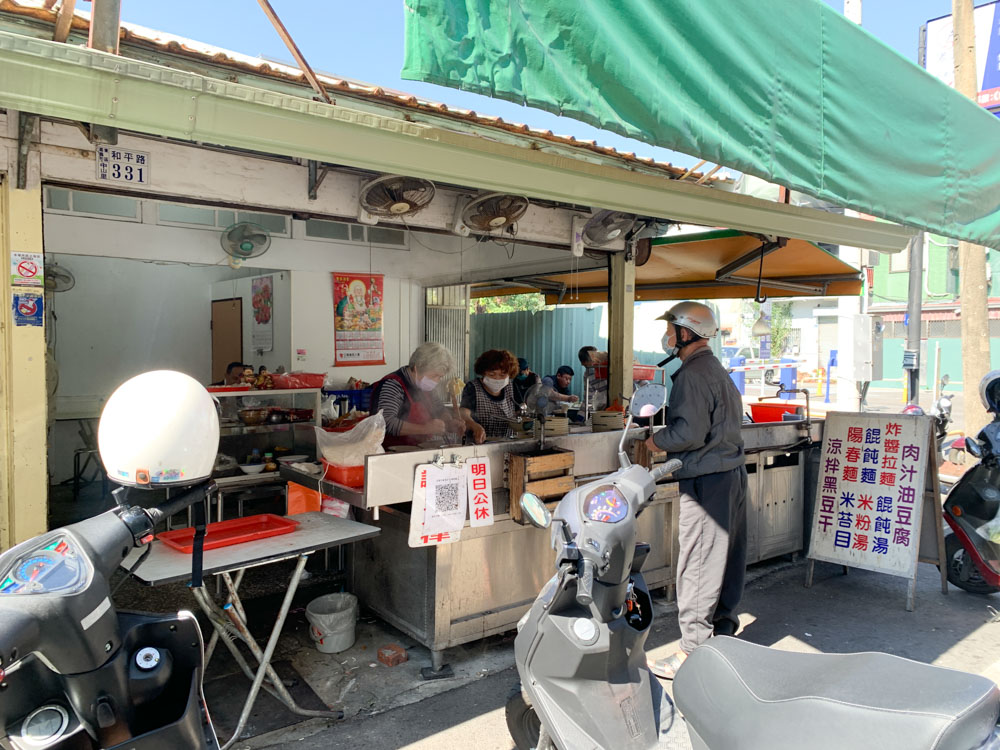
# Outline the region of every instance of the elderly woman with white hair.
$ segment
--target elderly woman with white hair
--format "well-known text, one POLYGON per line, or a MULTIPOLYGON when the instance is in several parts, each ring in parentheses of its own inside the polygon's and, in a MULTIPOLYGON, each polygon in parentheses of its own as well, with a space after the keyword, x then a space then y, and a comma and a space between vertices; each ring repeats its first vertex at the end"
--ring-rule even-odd
POLYGON ((424 342, 413 352, 407 365, 385 376, 373 386, 372 403, 372 412, 382 411, 386 424, 386 436, 382 444, 387 448, 399 445, 416 445, 427 440, 431 436, 462 432, 464 425, 448 413, 443 403, 435 403, 430 394, 455 370, 454 360, 450 352, 441 344, 434 342, 424 342))

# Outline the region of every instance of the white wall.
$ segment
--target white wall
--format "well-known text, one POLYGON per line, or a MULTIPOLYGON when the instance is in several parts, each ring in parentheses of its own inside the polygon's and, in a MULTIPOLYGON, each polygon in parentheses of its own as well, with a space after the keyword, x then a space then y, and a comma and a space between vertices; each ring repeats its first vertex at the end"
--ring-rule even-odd
POLYGON ((335 385, 343 386, 352 377, 372 382, 409 361, 410 354, 423 340, 424 295, 422 287, 415 282, 385 277, 383 323, 386 365, 334 368, 334 310, 332 277, 330 273, 292 272, 292 338, 293 356, 300 350, 305 350, 304 360, 295 361, 292 369, 316 372, 329 372, 335 385))
POLYGON ((216 282, 211 289, 211 300, 242 298, 242 341, 243 361, 253 366, 255 371, 263 364, 272 374, 280 364, 289 370, 295 369, 291 344, 291 311, 292 307, 291 274, 287 271, 272 271, 266 274, 254 273, 250 275, 216 282), (263 275, 272 276, 272 317, 273 349, 258 355, 252 344, 253 311, 251 302, 252 292, 252 280, 263 275))
MULTIPOLYGON (((182 371, 205 383, 209 382, 211 361, 210 306, 212 283, 228 270, 180 265, 164 265, 121 259, 48 254, 47 261, 56 262, 72 272, 77 282, 71 290, 49 295, 50 344, 54 349, 59 378, 55 398, 55 419, 77 415, 98 416, 103 403, 118 384, 136 374, 150 369, 167 368, 182 371)), ((56 421, 50 444, 50 472, 55 483, 72 476, 72 454, 82 443, 77 434, 77 422, 56 421)))

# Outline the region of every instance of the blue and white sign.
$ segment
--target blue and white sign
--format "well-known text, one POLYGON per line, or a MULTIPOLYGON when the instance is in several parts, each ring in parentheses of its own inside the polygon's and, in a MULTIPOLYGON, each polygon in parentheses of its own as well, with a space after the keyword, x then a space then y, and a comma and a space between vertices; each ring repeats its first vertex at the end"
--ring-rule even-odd
POLYGON ((44 320, 44 298, 39 292, 24 290, 14 292, 12 305, 15 325, 19 327, 25 326, 38 327, 43 326, 44 320))
MULTIPOLYGON (((980 105, 1000 115, 1000 9, 1000 2, 982 4, 974 9, 975 45, 978 88, 977 100, 980 105)), ((951 15, 929 21, 925 24, 926 44, 923 63, 926 70, 950 86, 954 86, 953 21, 951 15)))
POLYGON ((96 151, 96 174, 98 181, 121 184, 148 185, 150 176, 150 156, 148 152, 143 152, 117 146, 99 145, 96 151))

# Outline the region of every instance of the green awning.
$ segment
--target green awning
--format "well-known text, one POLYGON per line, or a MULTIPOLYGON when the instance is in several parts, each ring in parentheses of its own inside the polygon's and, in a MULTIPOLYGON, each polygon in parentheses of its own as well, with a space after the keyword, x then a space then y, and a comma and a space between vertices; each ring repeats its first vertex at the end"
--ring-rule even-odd
POLYGON ((562 114, 623 135, 704 158, 874 216, 1000 249, 1000 124, 996 117, 910 62, 819 0, 511 0, 405 0, 406 45, 403 77, 474 91, 562 114))

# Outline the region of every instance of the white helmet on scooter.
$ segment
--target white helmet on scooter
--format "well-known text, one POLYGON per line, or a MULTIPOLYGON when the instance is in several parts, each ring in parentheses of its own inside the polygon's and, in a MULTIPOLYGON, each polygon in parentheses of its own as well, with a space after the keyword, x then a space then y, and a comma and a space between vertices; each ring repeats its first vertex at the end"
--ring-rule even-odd
POLYGON ((110 479, 120 484, 136 487, 186 486, 208 478, 212 473, 217 455, 219 438, 219 421, 214 399, 200 383, 184 374, 166 369, 138 375, 123 383, 110 397, 102 413, 98 433, 100 456, 110 479))
POLYGON ((674 305, 656 320, 663 320, 688 329, 702 338, 712 338, 718 333, 718 326, 713 312, 706 304, 690 301, 685 301, 674 305))
POLYGON ((990 412, 1000 415, 1000 370, 993 370, 983 377, 979 385, 979 395, 984 407, 990 412))

